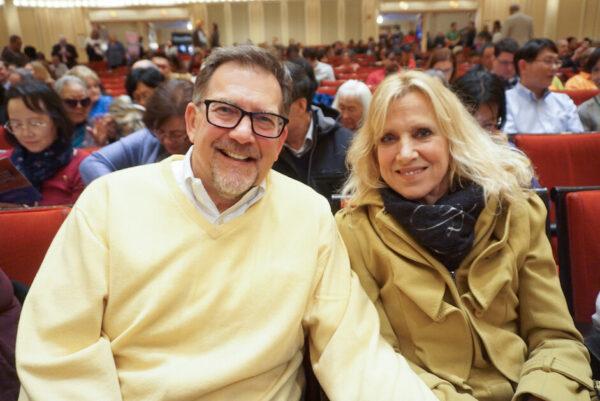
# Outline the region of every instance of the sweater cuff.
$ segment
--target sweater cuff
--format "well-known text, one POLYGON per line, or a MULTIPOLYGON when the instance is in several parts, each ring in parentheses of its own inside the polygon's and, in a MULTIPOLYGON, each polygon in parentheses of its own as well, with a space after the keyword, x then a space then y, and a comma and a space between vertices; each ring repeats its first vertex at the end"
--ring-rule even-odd
POLYGON ((590 393, 588 389, 576 381, 570 379, 556 372, 549 372, 542 370, 535 370, 522 377, 520 382, 518 383, 516 391, 512 401, 526 401, 528 396, 532 395, 546 401, 562 401, 566 400, 575 401, 590 401, 590 393))

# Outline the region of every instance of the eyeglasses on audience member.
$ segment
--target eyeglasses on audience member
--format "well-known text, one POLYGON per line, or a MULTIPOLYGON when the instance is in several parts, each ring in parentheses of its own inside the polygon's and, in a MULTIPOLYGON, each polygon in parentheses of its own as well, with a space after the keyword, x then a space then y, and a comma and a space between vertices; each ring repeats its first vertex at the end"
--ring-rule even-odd
POLYGON ((206 117, 208 122, 214 126, 221 128, 233 129, 238 126, 244 116, 248 115, 250 118, 252 130, 255 135, 268 138, 276 138, 281 135, 285 126, 289 120, 282 116, 274 113, 262 112, 248 112, 237 106, 226 102, 208 99, 203 102, 206 107, 206 117))
POLYGON ((10 120, 5 123, 3 127, 11 133, 16 134, 23 131, 27 125, 30 130, 34 131, 42 129, 48 126, 49 122, 39 119, 32 118, 25 120, 25 122, 18 120, 10 120))
POLYGON ((81 99, 63 99, 63 101, 68 107, 73 108, 77 108, 79 104, 83 108, 84 108, 88 107, 91 103, 91 99, 88 97, 81 99))

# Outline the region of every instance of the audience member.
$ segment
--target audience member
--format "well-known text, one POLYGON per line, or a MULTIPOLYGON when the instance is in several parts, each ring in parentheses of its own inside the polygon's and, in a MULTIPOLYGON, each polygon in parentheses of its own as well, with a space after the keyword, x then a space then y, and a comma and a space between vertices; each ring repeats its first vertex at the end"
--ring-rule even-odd
POLYGON ((66 64, 68 68, 74 67, 77 63, 78 54, 74 45, 68 43, 66 37, 61 36, 58 43, 53 46, 51 54, 53 56, 58 56, 62 63, 66 64))
POLYGON ((27 57, 28 61, 33 61, 37 60, 37 52, 35 48, 35 47, 28 45, 23 48, 23 52, 27 57))
POLYGON ((67 74, 76 76, 85 82, 92 105, 88 115, 88 119, 94 119, 106 115, 109 111, 110 106, 112 102, 112 97, 102 93, 101 81, 98 75, 88 67, 81 65, 79 65, 72 68, 67 74))
POLYGON ((21 51, 22 45, 22 40, 20 36, 16 35, 11 35, 9 38, 9 44, 6 46, 4 48, 1 55, 1 59, 8 65, 13 65, 17 67, 24 67, 27 62, 29 61, 26 55, 21 51))
POLYGON ((371 91, 365 83, 355 80, 348 80, 339 87, 333 102, 332 107, 340 112, 340 122, 342 126, 353 132, 357 131, 363 123, 364 117, 369 107, 372 96, 371 91))
POLYGON ((53 75, 55 79, 59 79, 60 78, 67 73, 69 69, 68 68, 65 64, 61 62, 59 57, 57 56, 52 56, 52 59, 49 68, 53 75))
POLYGON ((22 399, 137 400, 154 398, 159 394, 188 399, 301 400, 305 381, 302 362, 305 341, 315 374, 330 401, 375 400, 432 401, 436 399, 400 356, 379 335, 377 313, 350 269, 346 253, 325 200, 306 187, 270 169, 286 139, 286 117, 290 100, 287 73, 272 55, 255 47, 241 46, 212 51, 196 81, 193 101, 186 109, 187 134, 194 145, 185 156, 174 156, 159 163, 138 167, 105 176, 88 186, 53 242, 31 288, 21 316, 17 338, 17 368, 22 385, 22 399))
POLYGON ((576 69, 577 65, 572 58, 573 54, 570 49, 568 41, 565 39, 560 39, 556 41, 559 57, 562 63, 561 68, 571 68, 576 69))
POLYGON ((76 201, 84 186, 79 174, 79 165, 87 154, 73 148, 71 137, 73 133, 72 124, 60 98, 48 85, 34 80, 30 80, 21 84, 11 87, 6 95, 8 119, 6 126, 8 141, 15 147, 6 154, 19 171, 31 182, 37 193, 26 195, 26 199, 11 199, 10 203, 23 203, 30 204, 34 202, 40 205, 72 204, 76 201))
MULTIPOLYGON (((73 147, 77 148, 95 146, 98 144, 92 134, 92 130, 88 121, 88 115, 91 109, 92 102, 85 82, 76 76, 72 75, 65 75, 54 83, 54 88, 62 100, 69 118, 74 128, 72 139, 72 143, 73 147)), ((104 145, 103 141, 98 145, 104 145)))
POLYGON ((103 47, 104 43, 100 37, 100 35, 97 29, 93 29, 91 32, 90 37, 86 39, 85 47, 89 62, 96 62, 104 60, 104 54, 103 47))
POLYGON ((451 48, 452 48, 460 43, 460 33, 457 28, 457 23, 455 22, 451 22, 449 31, 447 32, 446 33, 445 37, 447 42, 445 43, 451 48))
POLYGON ((497 76, 489 72, 481 70, 472 70, 457 80, 452 84, 451 88, 467 109, 475 118, 481 127, 491 134, 498 135, 504 137, 501 130, 506 120, 506 103, 504 85, 503 81, 497 76))
POLYGON ((151 68, 132 68, 126 79, 125 85, 127 93, 135 103, 145 107, 146 102, 150 97, 157 86, 165 80, 164 76, 159 71, 156 67, 151 68))
POLYGON ((502 34, 504 38, 512 38, 517 42, 519 46, 523 46, 527 42, 533 38, 533 19, 529 16, 520 11, 520 5, 516 4, 512 4, 509 9, 509 16, 504 23, 502 30, 502 34))
POLYGON ((208 43, 208 39, 204 31, 203 26, 204 24, 202 20, 198 20, 196 23, 196 27, 192 34, 192 43, 195 48, 199 48, 203 50, 206 50, 208 43))
POLYGON ((8 80, 9 87, 14 86, 26 81, 33 79, 32 71, 28 69, 23 67, 17 68, 10 68, 9 73, 7 80, 8 80))
POLYGON ((165 79, 170 79, 170 76, 172 72, 171 66, 169 61, 170 60, 165 57, 160 55, 156 55, 151 58, 152 63, 156 66, 165 79))
POLYGON ((588 48, 579 58, 578 62, 581 67, 579 73, 569 78, 565 84, 565 90, 597 90, 598 87, 591 78, 591 69, 594 65, 589 66, 588 60, 591 55, 595 50, 595 48, 588 48))
POLYGON ((333 118, 325 116, 323 108, 311 104, 316 88, 316 82, 309 77, 306 70, 302 65, 291 62, 286 62, 286 66, 291 76, 293 85, 291 94, 292 100, 289 116, 288 133, 284 146, 273 168, 277 171, 310 186, 331 201, 331 195, 336 193, 341 189, 347 173, 345 162, 346 151, 352 136, 352 132, 342 126, 333 118))
POLYGON ((454 60, 453 55, 451 50, 447 48, 439 48, 433 50, 427 63, 425 68, 439 71, 443 74, 445 82, 448 83, 452 82, 454 73, 454 60))
MULTIPOLYGON (((600 131, 600 95, 597 95, 578 106, 578 113, 585 131, 600 131)), ((590 73, 591 80, 600 88, 600 48, 596 48, 589 57, 586 64, 586 68, 590 73)))
POLYGON ((505 133, 544 133, 581 132, 583 128, 579 119, 575 105, 569 96, 565 94, 552 92, 547 89, 561 64, 558 57, 556 45, 549 39, 543 38, 539 39, 533 39, 526 43, 515 55, 515 65, 521 81, 513 88, 507 91, 507 121, 504 127, 505 133))
POLYGON ((146 110, 144 114, 144 122, 146 127, 111 144, 90 155, 80 166, 81 177, 86 185, 95 179, 111 172, 131 167, 160 161, 174 154, 185 154, 191 145, 186 132, 184 116, 185 110, 192 97, 193 85, 190 81, 170 80, 158 86, 148 101, 146 110))
POLYGON ((495 46, 491 43, 485 43, 480 50, 481 54, 481 65, 484 70, 489 72, 493 70, 494 63, 495 59, 495 46))
POLYGON ((212 31, 210 35, 210 45, 211 49, 216 48, 221 46, 220 41, 220 35, 218 25, 217 23, 213 23, 212 26, 212 31))
POLYGON ((0 60, 0 86, 2 86, 5 90, 9 89, 10 85, 10 83, 8 79, 10 72, 9 68, 3 60, 0 60))
POLYGON ((510 38, 503 38, 494 45, 494 53, 495 55, 491 71, 504 81, 506 89, 509 89, 515 86, 518 81, 518 77, 515 70, 514 57, 519 48, 517 42, 510 38))
POLYGON ((43 63, 39 61, 32 61, 26 64, 25 68, 31 71, 32 76, 39 81, 49 85, 53 85, 54 81, 50 73, 43 63))
POLYGON ((411 366, 441 400, 517 400, 540 401, 589 400, 593 387, 587 351, 569 313, 560 285, 546 230, 546 207, 540 198, 529 189, 532 173, 531 164, 524 155, 486 135, 452 93, 437 81, 418 71, 407 71, 386 79, 375 93, 364 128, 355 137, 348 155, 351 175, 344 193, 351 196, 346 207, 335 216, 350 257, 351 265, 379 312, 382 334, 393 347, 408 359, 411 366))
POLYGON ((460 31, 461 35, 461 39, 460 44, 464 47, 472 49, 474 48, 474 43, 476 35, 476 30, 474 21, 469 21, 467 25, 460 31))
POLYGON ((315 78, 319 84, 322 80, 333 81, 336 79, 332 66, 326 63, 320 61, 319 57, 318 50, 308 47, 303 49, 303 56, 311 65, 314 71, 315 78))
POLYGON ((110 34, 106 52, 105 54, 107 62, 108 68, 111 69, 117 68, 126 65, 127 59, 127 53, 125 47, 122 42, 118 41, 114 34, 110 34))
POLYGON ((15 296, 12 283, 8 276, 0 269, 0 398, 4 401, 17 401, 19 393, 19 381, 15 366, 15 343, 17 331, 17 327, 21 309, 21 306, 15 296))
POLYGON ((495 44, 499 42, 503 37, 502 32, 502 26, 500 20, 495 20, 493 24, 492 33, 492 43, 495 44))

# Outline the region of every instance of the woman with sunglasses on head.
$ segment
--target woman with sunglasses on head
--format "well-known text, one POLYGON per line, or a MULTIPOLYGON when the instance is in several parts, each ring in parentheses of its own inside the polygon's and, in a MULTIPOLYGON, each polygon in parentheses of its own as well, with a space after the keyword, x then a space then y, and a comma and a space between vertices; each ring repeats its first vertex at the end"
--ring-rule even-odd
POLYGON ((87 184, 100 176, 129 167, 157 162, 173 154, 185 154, 191 145, 186 132, 184 114, 187 104, 192 101, 193 84, 188 81, 172 79, 158 86, 146 103, 146 110, 144 116, 144 122, 147 127, 129 135, 95 152, 81 164, 80 170, 83 181, 87 184))
POLYGON ((15 147, 2 156, 10 158, 15 167, 27 178, 39 193, 34 199, 11 199, 12 203, 32 203, 44 205, 71 204, 75 202, 84 187, 79 174, 79 164, 88 155, 80 150, 73 149, 71 139, 73 132, 71 122, 60 98, 53 90, 44 83, 30 80, 10 88, 6 96, 8 121, 5 127, 7 131, 6 136, 9 142, 15 147))
POLYGON ((593 388, 588 353, 570 315, 562 292, 545 226, 547 210, 542 201, 531 189, 532 167, 526 157, 485 132, 455 96, 441 81, 417 71, 408 71, 385 78, 374 94, 365 123, 353 139, 347 155, 352 170, 343 193, 350 196, 347 206, 335 215, 341 235, 348 249, 351 265, 380 314, 381 332, 441 401, 589 401, 593 388))
POLYGON ((89 95, 88 88, 85 82, 76 76, 70 75, 65 75, 55 82, 54 88, 62 100, 70 120, 74 127, 74 131, 72 141, 73 146, 77 148, 102 145, 104 141, 96 141, 92 134, 90 123, 88 121, 88 115, 91 109, 92 101, 89 95))

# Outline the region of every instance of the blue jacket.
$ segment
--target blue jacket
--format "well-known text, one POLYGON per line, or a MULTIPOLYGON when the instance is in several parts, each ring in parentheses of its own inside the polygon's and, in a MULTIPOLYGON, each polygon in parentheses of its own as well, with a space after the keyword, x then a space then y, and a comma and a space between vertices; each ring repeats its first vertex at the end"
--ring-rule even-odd
POLYGON ((158 140, 148 129, 144 128, 133 133, 93 153, 82 162, 80 166, 80 172, 82 180, 87 185, 96 178, 118 170, 140 165, 153 163, 159 160, 160 157, 166 155, 165 151, 158 140))

